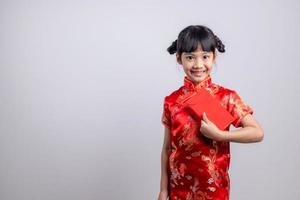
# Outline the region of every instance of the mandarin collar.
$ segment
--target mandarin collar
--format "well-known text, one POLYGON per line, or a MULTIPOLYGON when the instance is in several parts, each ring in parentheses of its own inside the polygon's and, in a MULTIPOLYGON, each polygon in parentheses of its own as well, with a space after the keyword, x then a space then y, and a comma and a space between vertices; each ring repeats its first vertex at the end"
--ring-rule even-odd
POLYGON ((204 80, 199 83, 195 83, 186 76, 184 78, 184 86, 188 88, 190 90, 194 90, 192 91, 198 90, 204 87, 204 88, 209 87, 212 83, 212 79, 210 75, 208 75, 204 80))

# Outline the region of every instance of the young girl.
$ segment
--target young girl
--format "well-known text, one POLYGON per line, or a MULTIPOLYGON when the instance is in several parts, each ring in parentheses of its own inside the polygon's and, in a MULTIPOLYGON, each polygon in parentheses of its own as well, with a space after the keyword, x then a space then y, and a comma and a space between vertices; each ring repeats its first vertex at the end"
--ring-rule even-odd
POLYGON ((208 199, 217 200, 228 200, 230 191, 230 181, 228 172, 230 160, 230 142, 247 143, 262 141, 264 134, 262 129, 252 115, 253 111, 251 107, 246 104, 235 91, 216 84, 212 82, 211 72, 213 65, 216 61, 217 51, 225 52, 224 45, 220 39, 207 27, 198 25, 192 25, 185 28, 180 32, 178 37, 167 50, 171 54, 176 53, 177 62, 182 66, 185 74, 182 86, 164 98, 163 114, 161 120, 165 126, 164 135, 164 140, 161 157, 161 182, 158 200, 166 200, 169 196, 169 200, 204 200, 208 199), (229 125, 225 130, 221 130, 203 113, 201 122, 197 122, 183 107, 183 101, 196 91, 205 88, 234 118, 233 124, 236 128, 242 127, 233 131, 229 131, 229 125))

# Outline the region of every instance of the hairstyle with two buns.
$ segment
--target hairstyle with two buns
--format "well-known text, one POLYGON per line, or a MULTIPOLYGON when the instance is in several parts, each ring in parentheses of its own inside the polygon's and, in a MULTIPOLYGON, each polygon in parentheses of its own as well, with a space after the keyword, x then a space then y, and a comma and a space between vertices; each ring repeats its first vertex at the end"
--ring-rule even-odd
POLYGON ((167 51, 171 54, 177 53, 180 55, 184 52, 190 53, 196 51, 200 45, 202 51, 206 51, 215 53, 215 49, 222 53, 225 52, 225 47, 221 40, 214 34, 212 30, 205 26, 201 25, 190 25, 182 30, 179 34, 177 39, 174 41, 172 43, 167 49, 167 51))

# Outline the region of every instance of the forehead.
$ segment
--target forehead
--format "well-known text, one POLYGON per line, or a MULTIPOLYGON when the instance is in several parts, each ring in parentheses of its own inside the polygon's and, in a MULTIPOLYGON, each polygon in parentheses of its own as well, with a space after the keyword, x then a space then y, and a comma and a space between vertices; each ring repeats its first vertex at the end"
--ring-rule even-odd
POLYGON ((198 51, 190 52, 191 53, 185 52, 183 52, 183 55, 189 55, 200 56, 205 54, 205 55, 209 54, 213 54, 213 52, 199 50, 198 51))

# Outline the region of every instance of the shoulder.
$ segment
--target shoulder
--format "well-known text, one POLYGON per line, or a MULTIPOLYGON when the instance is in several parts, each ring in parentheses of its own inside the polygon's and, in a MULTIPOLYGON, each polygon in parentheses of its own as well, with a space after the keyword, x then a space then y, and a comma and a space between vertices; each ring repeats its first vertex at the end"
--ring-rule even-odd
POLYGON ((249 105, 247 105, 241 97, 237 90, 231 89, 223 86, 217 85, 219 89, 218 91, 218 95, 222 100, 223 98, 224 103, 227 105, 228 109, 236 108, 240 110, 244 109, 245 110, 252 110, 249 105))
POLYGON ((219 84, 213 83, 211 86, 211 90, 212 90, 214 94, 223 95, 233 95, 231 94, 236 93, 236 91, 232 89, 226 87, 219 84))
POLYGON ((212 84, 212 88, 211 86, 212 92, 216 98, 218 98, 222 103, 223 104, 229 106, 232 104, 236 104, 237 102, 241 101, 241 98, 236 90, 217 84, 212 84))
POLYGON ((179 87, 179 88, 175 90, 170 92, 169 94, 164 97, 165 102, 170 102, 175 101, 182 92, 184 90, 184 86, 183 86, 179 87))
POLYGON ((177 89, 172 91, 167 95, 165 97, 166 100, 169 100, 176 99, 176 96, 177 98, 184 89, 184 86, 181 86, 181 87, 177 89))

